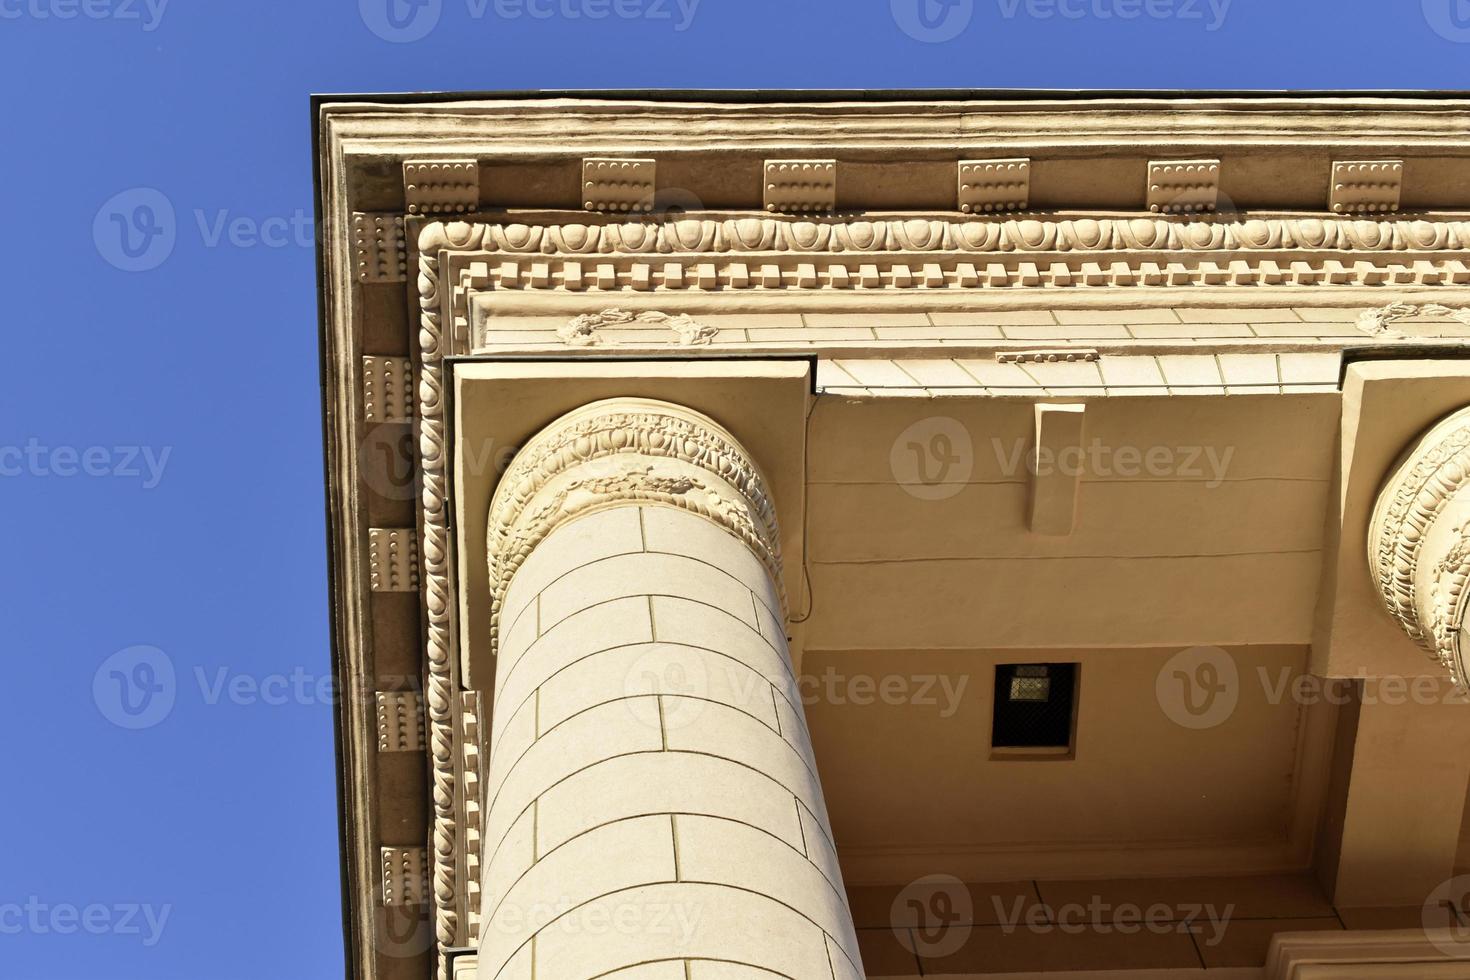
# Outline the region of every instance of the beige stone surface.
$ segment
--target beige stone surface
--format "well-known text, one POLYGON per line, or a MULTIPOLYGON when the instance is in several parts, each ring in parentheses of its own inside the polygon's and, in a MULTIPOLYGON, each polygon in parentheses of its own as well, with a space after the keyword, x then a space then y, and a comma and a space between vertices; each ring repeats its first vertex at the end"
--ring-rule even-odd
POLYGON ((1340 437, 1341 455, 1334 478, 1336 490, 1328 517, 1330 526, 1314 644, 1314 672, 1332 676, 1443 676, 1448 670, 1423 652, 1385 611, 1369 565, 1370 520, 1386 482, 1399 467, 1403 454, 1433 425, 1470 402, 1470 366, 1459 360, 1394 360, 1353 364, 1347 368, 1340 437))
POLYGON ((1447 683, 1439 690, 1426 685, 1431 697, 1396 694, 1384 678, 1362 682, 1351 739, 1351 771, 1340 813, 1332 814, 1342 827, 1328 854, 1323 873, 1337 905, 1347 907, 1426 904, 1434 890, 1454 876, 1467 788, 1470 784, 1470 702, 1454 693, 1447 683))
MULTIPOLYGON (((805 362, 641 362, 590 362, 469 364, 456 371, 458 432, 456 468, 457 541, 462 558, 457 601, 461 637, 459 655, 466 685, 488 687, 495 672, 489 649, 491 609, 472 598, 489 593, 486 542, 488 503, 515 451, 555 418, 591 401, 608 397, 641 397, 672 400, 710 415, 731 431, 759 459, 781 517, 781 548, 790 568, 800 568, 805 553, 804 514, 805 423, 811 391, 810 368, 805 362)), ((626 529, 611 537, 562 541, 557 547, 597 557, 627 548, 626 529)), ((788 576, 783 586, 796 607, 805 606, 805 582, 802 576, 788 576)), ((554 555, 528 559, 528 577, 555 565, 554 555)), ((513 619, 520 610, 511 599, 504 614, 513 619)))
MULTIPOLYGON (((492 938, 475 911, 577 898, 507 955, 497 978, 857 976, 855 943, 873 975, 1075 969, 1078 978, 1253 976, 1256 966, 1204 969, 1181 936, 1003 935, 994 923, 966 951, 907 959, 901 938, 880 924, 854 934, 840 910, 842 876, 900 890, 917 872, 1140 895, 1119 877, 1300 871, 1310 865, 1347 898, 1394 912, 1340 919, 1357 930, 1410 911, 1457 850, 1469 854, 1461 721, 1443 704, 1308 704, 1272 685, 1315 676, 1368 677, 1363 688, 1444 672, 1382 608, 1366 559, 1369 514, 1404 447, 1470 399, 1460 356, 1470 335, 1465 100, 1365 98, 928 100, 761 104, 562 98, 322 106, 324 378, 353 974, 368 980, 469 979, 460 951, 492 938), (684 457, 623 488, 657 495, 627 509, 644 518, 585 528, 612 509, 585 505, 591 467, 538 486, 524 502, 571 518, 525 553, 486 545, 490 500, 509 455, 562 413, 600 398, 664 398, 718 420, 765 471, 778 512, 783 575, 762 540, 729 549, 741 506, 695 518, 675 508, 706 504, 679 481, 706 481, 717 499, 730 485, 684 457), (969 704, 996 665, 1052 657, 1082 666, 1075 744, 1066 755, 1020 761, 994 757, 986 706, 969 704), (1038 405, 1086 405, 1085 441, 1176 454, 1161 472, 1096 467, 1073 484, 1075 517, 1069 534, 1040 535, 1029 525, 1028 494, 1046 479, 999 462, 1026 458, 1038 405), (949 718, 912 703, 861 711, 811 696, 801 678, 829 667, 875 682, 941 672, 971 676, 969 695, 949 718), (1240 673, 1239 698, 1226 719, 1202 728, 1167 717, 1159 680, 1177 679, 1173 658, 1217 646, 1240 673), (381 947, 382 849, 415 853, 409 891, 433 935, 408 957, 381 947), (683 932, 603 935, 631 909, 678 909, 670 895, 731 902, 713 921, 686 917, 683 932), (820 193, 779 185, 766 212, 768 161, 824 161, 820 193), (1219 160, 1208 180, 1151 179, 1148 165, 1219 160), (1230 458, 1217 474, 1186 475, 1179 450, 1211 449, 1230 458), (1026 161, 1024 202, 983 161, 1026 161), (1402 162, 1390 194, 1352 164, 1402 162), (707 210, 657 211, 671 187, 707 210), (523 560, 505 592, 491 584, 505 556, 523 560), (683 846, 713 883, 680 880, 683 846), (741 949, 743 966, 686 954, 741 949), (1040 351, 1076 353, 1075 362, 1026 361, 1040 351)), ((1296 957, 1289 976, 1436 976, 1461 966, 1378 940, 1326 959, 1296 957)), ((1405 571, 1412 617, 1458 627, 1454 573, 1423 578, 1456 553, 1456 527, 1432 525, 1424 566, 1405 571)), ((1283 901, 1272 925, 1248 925, 1209 963, 1256 961, 1269 932, 1322 910, 1283 901)))
POLYGON ((1323 514, 1330 485, 1338 409, 1335 396, 1205 397, 1172 403, 1166 413, 1145 399, 1088 400, 1086 442, 1105 451, 1080 477, 1076 528, 1065 538, 1036 535, 1027 527, 1028 453, 1033 442, 1034 406, 1022 400, 962 399, 937 405, 922 401, 822 401, 811 416, 810 547, 814 613, 803 638, 807 649, 937 649, 1087 647, 1107 636, 1107 645, 1130 646, 1308 642, 1321 565, 1323 514), (928 448, 942 435, 957 455, 947 470, 928 448), (883 595, 906 611, 896 618, 882 605, 845 600, 862 595, 883 595), (915 443, 929 472, 912 465, 915 443), (895 446, 909 470, 895 470, 895 446), (1146 465, 1151 450, 1164 465, 1146 465))
MULTIPOLYGON (((1183 352, 1188 344, 1211 341, 1224 348, 1256 348, 1276 354, 1286 345, 1319 345, 1328 351, 1363 342, 1369 335, 1357 323, 1362 306, 1342 308, 1264 308, 1247 305, 1180 307, 1169 305, 1118 309, 1102 307, 1067 308, 1060 300, 1051 309, 1018 309, 1000 312, 824 312, 747 314, 699 313, 698 320, 712 329, 709 347, 745 350, 804 348, 826 354, 849 352, 878 357, 888 347, 941 349, 945 347, 1002 348, 1009 342, 1105 341, 1121 357, 1131 348, 1142 350, 1171 346, 1183 352)), ((506 312, 503 306, 487 312, 478 336, 486 351, 553 350, 567 346, 560 333, 570 320, 567 315, 506 312)), ((632 322, 598 333, 607 346, 648 350, 668 347, 670 332, 662 322, 632 322)), ((1426 316, 1402 323, 1398 343, 1467 336, 1465 323, 1445 317, 1426 316)))
POLYGON ((1307 735, 1309 710, 1283 694, 1304 673, 1308 650, 1299 647, 1224 648, 1222 654, 1235 671, 1230 690, 1216 701, 1195 701, 1207 710, 1193 729, 1184 698, 1192 693, 1171 678, 1176 649, 985 651, 810 651, 805 665, 807 713, 845 876, 857 884, 904 883, 927 874, 947 873, 972 881, 1016 876, 1064 879, 1178 874, 1215 875, 1304 866, 1308 857, 1288 833, 1300 808, 1309 827, 1316 825, 1312 770, 1319 758, 1307 735), (995 756, 990 746, 994 666, 1001 662, 1080 662, 1082 698, 1076 724, 1076 758, 1063 762, 1018 762, 995 756))
MULTIPOLYGON (((683 969, 705 960, 792 977, 843 980, 863 977, 860 953, 832 840, 823 792, 780 624, 784 613, 772 576, 731 528, 668 504, 643 504, 630 485, 626 498, 552 524, 516 570, 506 592, 497 667, 492 764, 486 788, 485 868, 478 976, 512 976, 528 955, 540 976, 654 976, 670 961, 683 969)), ((634 454, 616 460, 620 472, 636 473, 655 459, 634 454)), ((549 512, 528 506, 522 520, 553 520, 549 512)))

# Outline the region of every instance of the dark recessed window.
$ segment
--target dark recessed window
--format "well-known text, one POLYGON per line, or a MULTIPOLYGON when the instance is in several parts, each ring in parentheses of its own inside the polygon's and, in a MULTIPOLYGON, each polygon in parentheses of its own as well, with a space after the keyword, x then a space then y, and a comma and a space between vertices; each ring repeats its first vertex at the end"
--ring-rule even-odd
POLYGON ((1072 747, 1078 668, 1077 663, 1052 664, 998 665, 996 671, 992 739, 993 749, 1050 750, 1066 751, 1072 747))

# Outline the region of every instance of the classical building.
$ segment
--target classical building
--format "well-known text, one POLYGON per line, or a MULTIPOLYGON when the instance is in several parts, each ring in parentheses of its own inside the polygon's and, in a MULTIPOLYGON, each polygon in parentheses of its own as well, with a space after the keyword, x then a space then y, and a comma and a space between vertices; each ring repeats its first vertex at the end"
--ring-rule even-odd
POLYGON ((1469 707, 1463 694, 1470 551, 1470 102, 1447 98, 612 95, 318 100, 323 366, 348 959, 361 980, 836 980, 896 976, 1356 978, 1470 977, 1469 707))

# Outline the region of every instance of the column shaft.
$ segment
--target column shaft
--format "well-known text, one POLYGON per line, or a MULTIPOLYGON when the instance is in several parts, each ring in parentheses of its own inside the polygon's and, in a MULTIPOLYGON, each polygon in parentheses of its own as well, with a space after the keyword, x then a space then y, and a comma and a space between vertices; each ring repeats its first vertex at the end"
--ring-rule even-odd
POLYGON ((862 969, 771 574, 746 542, 706 518, 666 504, 624 504, 585 513, 555 527, 515 571, 501 607, 484 845, 483 920, 478 962, 479 980, 589 980, 596 977, 708 980, 781 976, 804 980, 861 980, 862 969))

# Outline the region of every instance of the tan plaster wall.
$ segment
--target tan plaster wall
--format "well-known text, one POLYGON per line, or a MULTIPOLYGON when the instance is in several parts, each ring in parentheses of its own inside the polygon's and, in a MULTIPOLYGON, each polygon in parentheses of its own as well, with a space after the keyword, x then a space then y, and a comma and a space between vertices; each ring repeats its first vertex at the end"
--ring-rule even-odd
POLYGON ((851 881, 898 880, 935 872, 991 881, 1015 872, 1060 877, 1106 871, 1148 873, 1145 855, 1128 864, 1127 849, 1173 853, 1162 866, 1176 873, 1267 870, 1267 865, 1305 864, 1306 856, 1288 847, 1297 805, 1314 805, 1299 797, 1297 769, 1307 711, 1288 696, 1272 704, 1272 690, 1304 670, 1308 653, 1304 646, 1260 646, 1223 650, 1236 666, 1238 701, 1213 727, 1192 730, 1177 723, 1159 700, 1156 683, 1177 649, 995 651, 807 652, 802 689, 845 871, 851 881), (997 760, 990 749, 994 665, 1030 661, 1081 663, 1080 697, 1074 759, 997 760), (900 678, 911 698, 887 699, 880 693, 886 678, 900 678), (963 695, 951 700, 940 683, 925 687, 924 679, 937 674, 963 695), (1099 865, 1093 852, 1111 852, 1112 865, 1099 865), (831 673, 842 679, 835 685, 823 679, 831 673))
POLYGON ((1197 644, 1297 644, 1309 642, 1322 562, 1324 515, 1335 461, 1339 403, 1337 395, 1292 394, 1159 400, 1142 398, 1064 399, 1086 405, 1086 441, 1112 449, 1167 449, 1181 465, 1160 473, 1083 472, 1074 533, 1063 538, 1031 534, 1026 522, 1030 475, 1024 464, 1010 470, 1005 460, 1030 448, 1035 411, 1030 401, 995 399, 819 399, 810 421, 808 514, 813 614, 804 634, 805 649, 858 649, 1191 646, 1197 644), (921 487, 897 484, 891 458, 895 446, 917 434, 921 441, 943 424, 964 434, 966 465, 955 465, 941 500, 921 487), (1184 447, 1204 447, 1230 459, 1217 486, 1206 469, 1189 473, 1184 447), (884 602, 850 601, 851 596, 880 596, 884 602))

